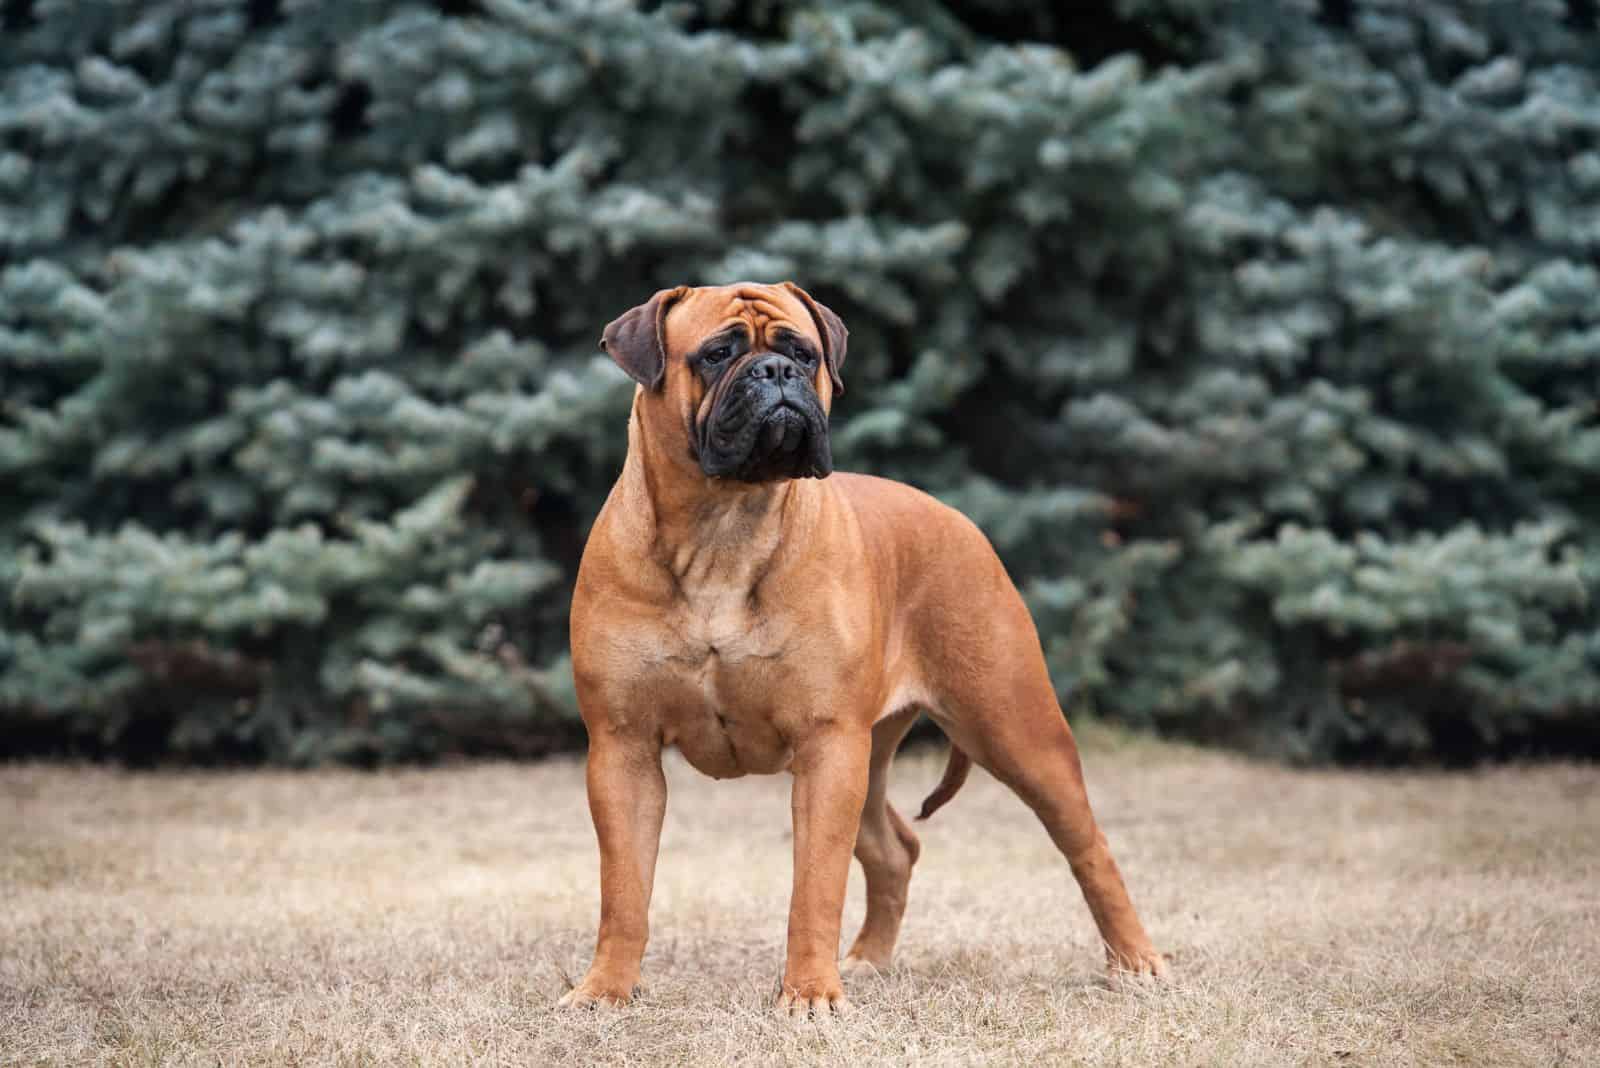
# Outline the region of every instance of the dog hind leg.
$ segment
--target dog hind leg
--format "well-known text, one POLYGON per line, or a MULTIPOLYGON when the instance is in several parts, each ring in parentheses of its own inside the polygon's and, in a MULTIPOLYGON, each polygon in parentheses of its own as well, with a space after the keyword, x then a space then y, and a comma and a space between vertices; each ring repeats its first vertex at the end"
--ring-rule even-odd
POLYGON ((889 770, 899 744, 916 719, 919 710, 913 707, 894 712, 874 726, 868 789, 854 850, 866 879, 866 914, 861 930, 841 965, 841 973, 848 974, 887 970, 890 963, 907 902, 908 886, 912 868, 920 854, 920 843, 905 820, 888 801, 886 795, 889 770))
POLYGON ((998 779, 1006 784, 1033 810, 1068 863, 1095 920, 1112 970, 1140 974, 1162 974, 1166 963, 1153 946, 1135 910, 1118 867, 1092 813, 1077 748, 1041 660, 1036 664, 1004 664, 983 675, 987 680, 1008 679, 1011 684, 994 687, 999 692, 951 694, 954 709, 986 707, 981 715, 937 716, 949 736, 998 779))

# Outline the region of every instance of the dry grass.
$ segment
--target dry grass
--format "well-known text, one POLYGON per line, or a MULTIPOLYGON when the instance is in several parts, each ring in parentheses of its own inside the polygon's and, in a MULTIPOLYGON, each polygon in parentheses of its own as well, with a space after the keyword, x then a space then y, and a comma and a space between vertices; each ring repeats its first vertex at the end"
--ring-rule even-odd
MULTIPOLYGON (((758 1063, 1565 1064, 1600 1063, 1600 771, 1561 765, 1455 774, 1305 773, 1093 731, 1086 757, 1099 814, 1155 938, 1175 959, 1176 980, 1158 988, 1111 989, 1100 980, 1094 932, 1065 865, 1022 805, 982 774, 927 826, 895 972, 851 985, 856 1014, 840 1023, 797 1029, 768 1012, 780 966, 790 868, 786 776, 716 784, 675 763, 642 1003, 622 1012, 566 1014, 551 1005, 587 962, 597 913, 596 856, 577 762, 365 773, 138 774, 47 766, 0 766, 0 1063, 758 1063)), ((892 796, 908 810, 937 776, 939 753, 902 756, 892 796)), ((859 871, 853 871, 847 938, 861 915, 859 871)))

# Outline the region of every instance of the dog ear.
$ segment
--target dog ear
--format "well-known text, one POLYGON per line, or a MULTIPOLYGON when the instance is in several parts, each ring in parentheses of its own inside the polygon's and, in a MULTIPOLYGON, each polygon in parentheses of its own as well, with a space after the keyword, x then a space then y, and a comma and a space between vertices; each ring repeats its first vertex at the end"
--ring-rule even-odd
POLYGON ((827 366, 835 395, 844 393, 840 372, 847 351, 848 331, 840 317, 830 309, 813 298, 805 291, 793 282, 784 282, 784 287, 806 305, 822 339, 824 360, 827 366))
POLYGON ((627 311, 605 327, 599 345, 630 377, 648 390, 655 391, 660 387, 664 377, 666 359, 665 336, 665 321, 669 308, 689 291, 687 285, 659 291, 646 302, 627 311))

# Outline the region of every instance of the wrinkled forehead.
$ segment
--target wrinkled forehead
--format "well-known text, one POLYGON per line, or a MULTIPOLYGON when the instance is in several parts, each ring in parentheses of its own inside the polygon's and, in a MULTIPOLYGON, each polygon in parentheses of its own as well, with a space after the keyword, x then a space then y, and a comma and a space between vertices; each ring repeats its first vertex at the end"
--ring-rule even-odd
POLYGON ((743 326, 751 342, 758 345, 768 340, 780 329, 800 334, 817 343, 821 341, 807 307, 786 288, 745 283, 718 287, 701 287, 693 289, 670 308, 666 322, 666 340, 669 351, 683 351, 693 348, 710 336, 743 326))

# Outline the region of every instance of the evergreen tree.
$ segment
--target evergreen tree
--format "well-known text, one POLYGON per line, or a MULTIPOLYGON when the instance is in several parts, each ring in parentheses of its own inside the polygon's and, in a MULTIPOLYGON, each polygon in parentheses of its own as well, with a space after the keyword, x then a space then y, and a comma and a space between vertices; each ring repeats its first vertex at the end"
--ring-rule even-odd
POLYGON ((1030 600, 1062 692, 1104 716, 1311 757, 1466 755, 1600 738, 1600 496, 1600 33, 1593 4, 1552 0, 1118 0, 1093 4, 760 2, 651 6, 612 0, 31 2, 0 8, 0 730, 18 746, 298 762, 419 757, 450 750, 531 752, 576 737, 564 645, 566 597, 586 529, 620 463, 631 383, 594 349, 600 325, 662 285, 793 278, 843 314, 853 333, 847 391, 834 413, 836 458, 937 492, 985 527, 1030 600))

